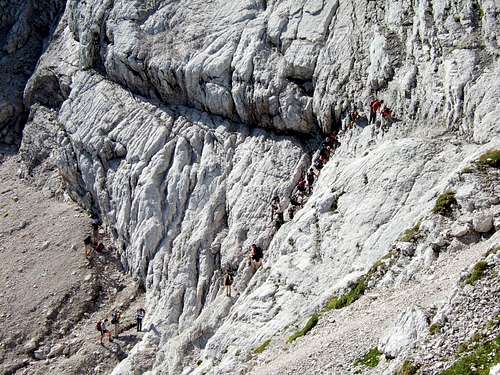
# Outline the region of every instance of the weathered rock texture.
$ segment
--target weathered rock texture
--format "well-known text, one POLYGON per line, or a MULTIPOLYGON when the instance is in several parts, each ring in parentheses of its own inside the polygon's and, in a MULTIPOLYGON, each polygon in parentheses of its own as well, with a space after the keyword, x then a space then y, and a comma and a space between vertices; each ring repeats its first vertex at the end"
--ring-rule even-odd
MULTIPOLYGON (((0 142, 9 143, 18 143, 20 139, 20 133, 26 119, 26 111, 23 101, 23 92, 27 81, 32 74, 38 59, 43 51, 43 45, 49 40, 53 29, 64 8, 64 0, 5 0, 0 2, 0 142)), ((51 82, 44 82, 45 85, 51 82)))
MULTIPOLYGON (((319 309, 330 296, 363 274, 392 247, 402 233, 430 211, 438 195, 449 188, 456 189, 460 209, 473 215, 498 207, 498 174, 488 175, 469 184, 458 181, 458 173, 487 150, 499 147, 500 90, 498 52, 498 11, 494 1, 291 1, 203 1, 199 0, 133 2, 126 0, 70 1, 25 90, 24 100, 30 106, 54 108, 58 114, 40 140, 50 133, 57 142, 47 160, 57 166, 72 197, 99 215, 111 230, 126 269, 147 287, 147 334, 113 374, 239 373, 249 370, 247 360, 253 348, 319 309), (353 106, 363 113, 373 96, 383 99, 399 119, 387 134, 378 134, 373 126, 357 127, 341 136, 342 147, 323 170, 310 199, 294 219, 275 233, 270 217, 269 202, 274 195, 288 196, 303 170, 308 167, 320 133, 339 127, 353 106), (252 276, 244 255, 252 242, 265 248, 265 266, 252 276), (225 266, 237 269, 234 298, 226 298, 221 291, 221 269, 225 266)), ((436 228, 449 228, 431 220, 426 225, 431 237, 426 247, 411 250, 419 255, 395 277, 383 280, 388 286, 411 278, 412 267, 431 265, 436 247, 449 246, 436 228)), ((31 169, 46 158, 44 149, 26 145, 31 169)), ((35 129, 47 115, 32 115, 27 129, 35 129)), ((475 242, 492 235, 491 230, 471 237, 475 242)))

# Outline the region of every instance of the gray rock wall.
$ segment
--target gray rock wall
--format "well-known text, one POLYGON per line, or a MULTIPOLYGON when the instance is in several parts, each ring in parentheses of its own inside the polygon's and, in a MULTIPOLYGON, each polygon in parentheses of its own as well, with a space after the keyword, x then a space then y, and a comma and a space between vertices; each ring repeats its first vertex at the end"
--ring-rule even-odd
MULTIPOLYGON (((70 2, 24 91, 26 105, 54 108, 58 115, 50 129, 57 143, 50 155, 28 144, 37 144, 36 131, 30 131, 23 148, 33 150, 29 160, 49 159, 59 170, 71 197, 100 215, 112 234, 126 270, 146 286, 149 331, 127 359, 116 368, 115 374, 235 373, 246 371, 246 360, 254 347, 317 310, 333 294, 367 271, 376 260, 386 254, 401 234, 432 208, 437 196, 455 183, 455 173, 488 148, 498 147, 499 114, 498 11, 493 1, 417 1, 199 1, 195 0, 142 2, 96 0, 70 2), (324 169, 306 206, 276 233, 270 220, 269 201, 275 195, 288 196, 299 176, 310 164, 312 152, 317 146, 317 133, 339 127, 353 106, 364 112, 373 96, 384 99, 400 120, 384 135, 371 126, 355 128, 341 137, 342 147, 324 169), (249 245, 255 242, 265 248, 265 266, 253 275, 244 258, 249 245), (237 270, 234 299, 225 298, 221 290, 221 269, 229 266, 237 270), (331 202, 343 192, 334 211, 331 202)), ((41 116, 31 116, 30 130, 42 125, 41 116)))
POLYGON ((64 0, 46 0, 40 1, 22 0, 0 1, 0 142, 10 144, 19 143, 22 129, 27 117, 27 112, 23 102, 23 93, 27 81, 34 71, 38 59, 43 51, 43 43, 48 40, 64 8, 64 0))

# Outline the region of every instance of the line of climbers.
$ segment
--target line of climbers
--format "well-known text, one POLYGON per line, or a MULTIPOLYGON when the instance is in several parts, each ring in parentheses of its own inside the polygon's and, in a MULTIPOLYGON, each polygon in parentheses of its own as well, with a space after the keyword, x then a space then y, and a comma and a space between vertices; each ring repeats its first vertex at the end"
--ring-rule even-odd
POLYGON ((312 194, 313 186, 319 176, 321 171, 330 158, 341 145, 337 137, 337 132, 332 132, 326 136, 310 168, 299 179, 288 200, 290 204, 286 207, 283 200, 278 196, 273 197, 271 201, 271 221, 273 221, 277 231, 285 221, 284 215, 287 211, 289 220, 292 220, 298 209, 302 208, 308 197, 312 194))
MULTIPOLYGON (((308 197, 312 194, 313 186, 319 176, 321 171, 330 158, 341 145, 338 139, 341 135, 335 131, 326 136, 310 168, 300 178, 288 199, 289 203, 288 205, 278 196, 274 196, 271 201, 271 222, 274 222, 275 229, 278 230, 285 222, 285 212, 287 212, 289 220, 292 220, 298 210, 303 207, 308 197)), ((352 110, 346 117, 340 133, 352 130, 364 117, 365 123, 374 124, 375 129, 381 129, 384 133, 388 128, 396 119, 394 113, 389 107, 385 105, 383 100, 375 99, 371 101, 369 108, 369 117, 367 118, 366 114, 360 115, 354 106, 352 110)), ((254 273, 262 265, 263 251, 258 245, 252 243, 248 256, 248 263, 254 273)), ((223 283, 226 296, 231 297, 231 287, 234 281, 234 271, 228 268, 223 272, 223 283)))

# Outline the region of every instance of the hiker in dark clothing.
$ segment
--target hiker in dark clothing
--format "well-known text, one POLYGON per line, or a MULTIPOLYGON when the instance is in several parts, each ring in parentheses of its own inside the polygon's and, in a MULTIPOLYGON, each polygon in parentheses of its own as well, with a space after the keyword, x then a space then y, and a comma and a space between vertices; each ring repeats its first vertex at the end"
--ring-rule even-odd
POLYGON ((119 326, 120 322, 121 314, 120 312, 115 310, 115 311, 112 312, 111 319, 111 324, 115 325, 114 326, 114 332, 115 336, 118 336, 119 334, 119 326))
POLYGON ((91 236, 87 236, 84 240, 84 245, 85 257, 87 261, 87 267, 90 268, 93 266, 93 258, 94 248, 93 248, 91 236))
POLYGON ((142 323, 145 316, 145 309, 143 308, 138 308, 136 312, 136 322, 137 332, 141 332, 142 330, 142 323))
POLYGON ((376 118, 376 114, 380 109, 383 103, 383 100, 380 101, 376 99, 370 103, 370 114, 369 123, 375 123, 376 118))
POLYGON ((223 278, 224 284, 224 286, 226 294, 227 297, 231 297, 231 289, 234 279, 232 273, 228 270, 226 270, 224 274, 224 280, 223 278))
POLYGON ((92 225, 92 240, 94 247, 98 247, 97 246, 100 240, 99 227, 99 223, 97 220, 93 220, 92 225))
POLYGON ((301 177, 296 186, 297 190, 300 192, 305 193, 306 191, 306 180, 302 177, 301 177))
POLYGON ((325 163, 326 165, 327 159, 322 155, 320 155, 314 162, 313 164, 317 171, 320 172, 324 165, 325 163))
POLYGON ((275 223, 276 229, 279 229, 284 222, 284 214, 283 209, 281 205, 280 200, 278 196, 275 196, 271 202, 271 221, 275 220, 276 218, 275 223))
POLYGON ((248 257, 249 263, 249 264, 252 268, 253 272, 256 272, 258 268, 262 265, 263 252, 262 249, 255 244, 252 244, 250 250, 249 259, 248 257))
POLYGON ((315 179, 318 175, 315 173, 313 168, 310 168, 306 175, 307 184, 308 188, 308 194, 311 194, 315 180, 315 179))
POLYGON ((357 111, 353 111, 350 115, 350 121, 347 127, 349 129, 355 128, 354 127, 359 117, 359 115, 357 111))

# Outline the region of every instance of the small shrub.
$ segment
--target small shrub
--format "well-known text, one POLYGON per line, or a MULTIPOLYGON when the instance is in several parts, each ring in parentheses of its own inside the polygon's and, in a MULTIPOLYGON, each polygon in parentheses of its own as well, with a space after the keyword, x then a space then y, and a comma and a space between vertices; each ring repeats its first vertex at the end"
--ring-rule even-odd
POLYGON ((436 322, 429 327, 429 331, 431 335, 433 335, 437 334, 441 332, 442 326, 436 322))
POLYGON ((377 367, 380 361, 380 356, 382 355, 382 351, 381 353, 378 348, 373 348, 367 352, 362 358, 358 359, 354 362, 354 365, 357 366, 363 365, 368 367, 373 368, 377 367))
POLYGON ((489 375, 491 366, 497 363, 500 363, 500 336, 497 336, 496 339, 477 346, 477 348, 469 355, 461 358, 450 367, 441 373, 441 375, 489 375), (476 371, 472 371, 471 367, 475 367, 476 371))
POLYGON ((485 271, 488 267, 488 264, 484 261, 478 261, 480 262, 476 263, 472 271, 465 280, 465 284, 467 284, 474 285, 477 281, 483 277, 485 271))
POLYGON ((293 247, 294 245, 295 247, 295 242, 293 238, 289 238, 288 241, 289 245, 293 247))
POLYGON ((432 211, 435 214, 440 214, 444 216, 451 214, 452 210, 452 206, 456 204, 457 202, 455 196, 455 192, 453 191, 447 191, 439 196, 434 207, 432 211))
POLYGON ((333 310, 340 309, 347 306, 351 304, 360 298, 364 294, 366 287, 365 279, 363 277, 357 281, 355 286, 347 293, 343 295, 339 296, 332 297, 327 304, 323 310, 323 311, 327 312, 333 310))
POLYGON ((305 335, 316 326, 319 320, 319 316, 317 314, 313 314, 309 320, 307 322, 303 329, 297 332, 288 338, 288 342, 291 343, 297 339, 305 335))
POLYGON ((470 167, 464 167, 462 171, 462 174, 466 174, 473 173, 473 169, 470 167))
POLYGON ((269 339, 264 342, 259 346, 252 350, 256 354, 260 354, 264 352, 269 346, 271 344, 271 340, 269 339))
POLYGON ((485 14, 483 9, 481 6, 479 9, 479 16, 481 20, 483 18, 485 14))
POLYGON ((418 371, 419 367, 419 366, 412 363, 411 361, 405 360, 400 368, 397 370, 396 375, 416 375, 418 371))
POLYGON ((418 238, 420 234, 420 222, 415 225, 415 226, 411 228, 406 230, 400 238, 400 241, 405 242, 415 242, 418 238))
POLYGON ((485 153, 485 154, 481 155, 478 162, 481 167, 487 167, 500 168, 500 150, 491 150, 491 151, 485 153))
POLYGON ((204 362, 202 360, 198 360, 197 362, 197 366, 199 366, 204 362))

